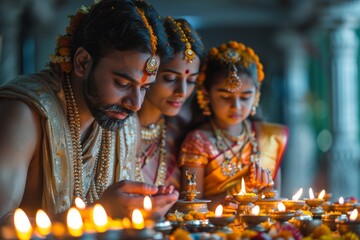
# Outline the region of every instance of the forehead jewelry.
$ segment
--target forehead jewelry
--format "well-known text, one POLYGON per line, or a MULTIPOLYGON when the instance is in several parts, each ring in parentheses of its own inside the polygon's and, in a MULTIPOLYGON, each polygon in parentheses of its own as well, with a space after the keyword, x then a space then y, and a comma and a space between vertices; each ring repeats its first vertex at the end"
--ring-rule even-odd
POLYGON ((151 51, 151 56, 146 62, 146 68, 145 66, 146 72, 150 75, 155 75, 157 71, 159 64, 158 60, 156 59, 155 55, 157 48, 157 38, 153 31, 153 29, 149 23, 145 15, 143 10, 139 8, 137 8, 137 10, 140 16, 149 32, 150 36, 151 46, 152 53, 151 51))
POLYGON ((236 62, 237 64, 241 59, 241 57, 238 52, 235 51, 231 49, 229 49, 223 54, 222 59, 225 63, 229 65, 229 72, 225 86, 226 90, 231 91, 229 92, 234 92, 240 88, 242 84, 242 82, 239 76, 238 75, 238 70, 236 66, 236 62))
MULTIPOLYGON (((185 43, 184 57, 189 63, 193 62, 193 61, 195 57, 195 53, 192 49, 192 46, 183 29, 180 22, 176 22, 174 19, 169 16, 167 16, 167 19, 171 21, 176 27, 178 29, 174 30, 179 32, 181 36, 180 41, 181 39, 181 42, 185 43)), ((189 32, 191 31, 185 27, 187 26, 184 26, 185 29, 189 32)))

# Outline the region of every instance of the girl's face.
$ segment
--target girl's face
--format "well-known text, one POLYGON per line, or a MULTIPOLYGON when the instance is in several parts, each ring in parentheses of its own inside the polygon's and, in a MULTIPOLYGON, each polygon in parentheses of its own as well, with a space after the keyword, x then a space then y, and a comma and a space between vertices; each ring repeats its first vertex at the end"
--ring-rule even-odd
POLYGON ((185 101, 193 91, 195 87, 197 77, 199 73, 200 60, 197 56, 192 63, 187 62, 182 52, 176 54, 174 58, 170 62, 161 64, 154 85, 152 85, 144 100, 144 106, 152 106, 156 112, 157 111, 167 116, 174 116, 178 114, 185 101))
POLYGON ((245 74, 240 74, 240 78, 242 82, 242 84, 240 88, 234 92, 229 92, 225 87, 226 83, 226 79, 224 75, 220 75, 214 80, 215 84, 210 88, 209 95, 210 104, 212 112, 212 118, 220 128, 228 128, 239 124, 243 121, 250 115, 252 107, 254 103, 256 94, 256 88, 253 79, 249 76, 245 74))

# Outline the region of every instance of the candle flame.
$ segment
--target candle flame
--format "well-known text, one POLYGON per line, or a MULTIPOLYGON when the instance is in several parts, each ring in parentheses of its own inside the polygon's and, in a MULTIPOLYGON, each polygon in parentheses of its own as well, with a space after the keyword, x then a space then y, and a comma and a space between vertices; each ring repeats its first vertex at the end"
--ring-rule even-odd
POLYGON ((75 206, 79 209, 84 210, 86 208, 86 204, 85 203, 81 198, 77 197, 75 199, 75 206))
POLYGON ((144 219, 140 210, 139 209, 135 209, 132 214, 132 223, 134 228, 137 229, 143 229, 144 227, 144 219))
POLYGON ((312 188, 310 186, 309 191, 309 197, 310 199, 314 199, 315 198, 314 195, 312 188))
POLYGON ((70 208, 67 214, 67 225, 70 235, 77 237, 81 236, 82 234, 83 221, 80 213, 76 208, 72 207, 73 208, 70 208))
POLYGON ((280 213, 281 212, 285 212, 286 210, 286 206, 281 202, 279 202, 277 206, 277 207, 280 213))
POLYGON ((51 230, 51 226, 52 226, 51 222, 48 216, 43 210, 39 209, 36 214, 36 223, 38 232, 42 235, 45 236, 49 234, 51 230))
POLYGON ((338 201, 340 205, 344 204, 344 198, 342 197, 340 197, 338 201))
POLYGON ((15 210, 14 217, 14 224, 16 229, 17 237, 20 239, 30 239, 31 237, 32 227, 30 222, 26 214, 22 209, 19 208, 15 210))
POLYGON ((301 196, 303 192, 303 188, 300 188, 296 194, 292 197, 292 200, 295 201, 299 200, 299 199, 301 196))
POLYGON ((325 190, 324 189, 319 193, 318 197, 319 199, 323 199, 325 195, 325 190))
POLYGON ((351 213, 349 217, 350 221, 354 221, 357 220, 358 212, 357 208, 356 210, 355 208, 351 213))
POLYGON ((107 226, 108 222, 108 218, 105 210, 100 204, 96 204, 94 207, 93 212, 93 221, 95 225, 95 227, 98 232, 102 232, 106 231, 107 226))
POLYGON ((241 185, 241 189, 239 193, 237 194, 240 195, 245 195, 246 194, 246 190, 244 178, 242 178, 241 185))
POLYGON ((220 205, 218 205, 215 211, 215 217, 221 217, 223 213, 223 207, 220 203, 220 205))
POLYGON ((147 211, 151 211, 152 209, 152 202, 150 197, 149 196, 145 196, 143 204, 144 209, 147 211))
POLYGON ((255 205, 252 209, 251 211, 252 215, 258 215, 260 212, 260 207, 257 205, 255 205))

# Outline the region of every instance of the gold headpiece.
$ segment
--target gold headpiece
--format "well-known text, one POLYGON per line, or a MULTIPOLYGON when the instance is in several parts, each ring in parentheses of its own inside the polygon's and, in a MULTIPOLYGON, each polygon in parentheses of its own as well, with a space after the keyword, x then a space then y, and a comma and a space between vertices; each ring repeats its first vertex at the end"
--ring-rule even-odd
MULTIPOLYGON (((250 66, 251 64, 255 64, 257 68, 257 79, 260 84, 263 81, 264 77, 263 67, 259 60, 259 58, 250 47, 247 47, 243 44, 235 41, 231 41, 226 44, 222 44, 219 48, 212 48, 209 52, 208 56, 208 60, 215 60, 229 67, 228 74, 226 85, 226 89, 231 92, 233 92, 239 89, 242 83, 240 78, 238 75, 238 70, 237 66, 241 65, 246 68, 250 66)), ((198 80, 200 85, 205 79, 205 74, 200 74, 198 80)))
POLYGON ((140 16, 149 32, 150 36, 151 46, 152 50, 151 55, 152 55, 146 62, 146 70, 149 75, 155 75, 157 71, 159 65, 158 61, 155 57, 156 52, 157 48, 157 36, 154 34, 153 29, 149 23, 147 19, 143 10, 139 8, 137 8, 137 10, 140 16))
POLYGON ((190 42, 191 40, 194 41, 193 39, 189 39, 186 35, 183 29, 183 28, 189 32, 191 31, 185 27, 187 26, 185 26, 181 27, 181 23, 180 22, 176 22, 172 17, 168 16, 166 18, 172 22, 172 23, 178 28, 174 30, 179 32, 181 36, 180 41, 181 39, 181 42, 185 43, 184 57, 187 61, 191 63, 194 59, 195 57, 195 53, 192 49, 192 46, 190 42))

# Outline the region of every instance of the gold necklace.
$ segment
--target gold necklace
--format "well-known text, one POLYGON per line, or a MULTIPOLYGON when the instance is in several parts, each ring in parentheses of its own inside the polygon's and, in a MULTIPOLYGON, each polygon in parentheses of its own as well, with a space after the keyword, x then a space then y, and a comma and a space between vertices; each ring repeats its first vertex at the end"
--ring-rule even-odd
POLYGON ((160 118, 160 120, 155 124, 151 124, 146 128, 142 127, 141 130, 141 139, 144 141, 151 142, 156 140, 160 138, 165 121, 164 118, 160 118))
MULTIPOLYGON (((73 150, 74 168, 74 188, 75 196, 81 198, 87 204, 83 180, 83 161, 81 140, 80 127, 80 118, 77 105, 74 96, 70 82, 69 75, 66 75, 66 80, 64 83, 64 90, 67 109, 67 115, 70 131, 73 150)), ((102 195, 108 184, 109 164, 112 142, 112 132, 101 129, 101 145, 100 150, 94 165, 93 176, 90 187, 90 194, 89 199, 91 203, 97 200, 102 195), (100 167, 99 172, 97 175, 97 168, 100 167)))
MULTIPOLYGON (((211 123, 216 139, 216 145, 219 150, 224 154, 224 161, 222 162, 221 169, 224 176, 231 177, 235 175, 239 171, 242 169, 242 164, 241 157, 242 151, 245 146, 247 141, 242 141, 240 142, 242 145, 239 151, 239 156, 237 157, 233 151, 231 146, 229 146, 224 138, 228 138, 221 129, 217 128, 216 124, 212 120, 211 123), (228 149, 232 152, 233 156, 229 157, 226 153, 227 149, 228 149), (236 163, 231 161, 234 156, 236 159, 236 163)), ((250 157, 250 162, 258 162, 260 157, 260 153, 258 150, 258 145, 255 137, 255 133, 251 133, 251 126, 248 121, 244 121, 244 133, 234 139, 237 144, 241 136, 244 136, 245 140, 247 136, 252 147, 252 153, 250 157)))
POLYGON ((162 117, 153 129, 160 129, 161 136, 156 136, 156 134, 143 134, 143 130, 142 128, 141 133, 142 141, 146 142, 146 141, 150 142, 150 146, 144 151, 142 151, 136 162, 135 171, 135 177, 137 181, 144 182, 144 178, 142 173, 141 171, 142 167, 140 162, 140 158, 143 157, 147 158, 147 151, 151 146, 153 144, 158 144, 155 146, 159 149, 155 151, 158 152, 159 156, 159 163, 156 176, 155 185, 159 186, 165 184, 165 180, 167 167, 166 141, 167 131, 165 121, 162 117), (158 139, 159 139, 159 142, 153 142, 158 139), (149 136, 151 135, 151 138, 149 136))

